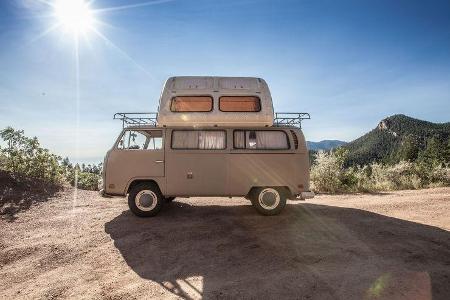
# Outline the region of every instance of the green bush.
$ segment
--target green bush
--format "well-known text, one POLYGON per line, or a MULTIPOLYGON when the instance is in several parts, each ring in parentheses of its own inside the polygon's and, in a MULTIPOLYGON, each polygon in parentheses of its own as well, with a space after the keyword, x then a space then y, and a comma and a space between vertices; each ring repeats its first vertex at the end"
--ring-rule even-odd
POLYGON ((353 167, 345 168, 344 165, 347 153, 345 150, 339 149, 334 152, 319 152, 316 156, 315 161, 311 169, 311 178, 313 190, 317 192, 333 193, 340 192, 371 192, 395 190, 408 189, 415 189, 431 187, 446 186, 450 185, 450 169, 448 165, 438 160, 419 160, 412 162, 404 161, 391 165, 387 164, 375 163, 361 167, 353 167))
POLYGON ((29 138, 25 136, 23 131, 17 131, 10 127, 7 128, 0 131, 0 136, 6 144, 6 147, 0 149, 1 152, 0 167, 5 170, 11 172, 17 176, 25 176, 31 178, 38 178, 50 183, 59 184, 64 181, 64 168, 60 165, 61 157, 60 157, 49 152, 48 149, 41 148, 37 138, 29 138))
POLYGON ((86 172, 80 171, 80 169, 77 164, 76 167, 69 171, 68 174, 67 178, 71 185, 74 186, 76 185, 77 187, 78 188, 86 190, 98 190, 98 186, 100 178, 100 175, 88 172, 86 172))
POLYGON ((348 177, 347 173, 343 166, 345 155, 346 153, 342 151, 332 153, 330 152, 319 151, 316 155, 313 166, 311 170, 311 178, 313 189, 316 191, 333 193, 338 192, 343 192, 345 189, 345 185, 344 183, 348 177))
POLYGON ((21 176, 29 178, 36 178, 52 184, 62 185, 65 181, 75 186, 75 180, 78 188, 92 190, 97 190, 102 166, 100 165, 83 165, 81 169, 77 164, 74 168, 67 157, 63 161, 62 158, 49 152, 49 150, 41 147, 37 138, 27 138, 22 130, 14 130, 11 126, 0 131, 0 137, 4 142, 5 146, 0 149, 0 169, 10 172, 16 176, 21 176))
POLYGON ((79 174, 78 181, 78 188, 82 189, 91 190, 98 190, 98 186, 100 177, 99 175, 92 173, 82 172, 79 174))

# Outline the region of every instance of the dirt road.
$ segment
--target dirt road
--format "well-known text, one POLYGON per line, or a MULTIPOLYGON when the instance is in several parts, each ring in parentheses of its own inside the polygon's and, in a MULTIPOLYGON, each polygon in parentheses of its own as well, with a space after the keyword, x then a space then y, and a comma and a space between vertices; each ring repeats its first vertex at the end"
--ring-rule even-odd
POLYGON ((18 215, 14 221, 0 220, 0 299, 23 298, 106 298, 110 299, 163 298, 345 299, 450 299, 450 187, 417 191, 405 191, 376 195, 358 195, 320 196, 305 202, 289 202, 282 214, 274 217, 264 217, 257 214, 246 199, 208 198, 178 199, 166 206, 158 217, 149 219, 135 218, 128 210, 124 198, 101 199, 95 192, 79 191, 74 201, 74 190, 66 190, 47 202, 41 203, 18 215))

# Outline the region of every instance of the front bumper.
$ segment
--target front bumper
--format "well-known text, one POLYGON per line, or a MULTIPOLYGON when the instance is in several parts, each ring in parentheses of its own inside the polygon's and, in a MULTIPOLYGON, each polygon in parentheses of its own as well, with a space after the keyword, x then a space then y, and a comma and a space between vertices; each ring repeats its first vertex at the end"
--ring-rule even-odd
POLYGON ((98 192, 100 195, 101 196, 105 198, 112 198, 113 196, 114 195, 107 194, 104 189, 100 189, 98 192))

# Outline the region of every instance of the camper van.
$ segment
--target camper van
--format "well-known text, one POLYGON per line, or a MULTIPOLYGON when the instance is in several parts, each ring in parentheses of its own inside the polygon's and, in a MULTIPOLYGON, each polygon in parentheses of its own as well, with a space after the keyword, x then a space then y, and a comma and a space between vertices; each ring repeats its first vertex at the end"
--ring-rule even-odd
POLYGON ((103 195, 128 195, 129 208, 135 215, 143 217, 155 216, 164 204, 178 197, 246 197, 260 214, 267 215, 277 215, 285 207, 287 199, 298 200, 314 197, 309 188, 309 157, 304 136, 301 130, 301 121, 310 117, 307 113, 274 113, 270 91, 265 81, 260 78, 226 77, 171 77, 165 84, 160 98, 158 113, 118 113, 113 117, 122 121, 122 130, 113 146, 105 156, 101 191, 103 195))

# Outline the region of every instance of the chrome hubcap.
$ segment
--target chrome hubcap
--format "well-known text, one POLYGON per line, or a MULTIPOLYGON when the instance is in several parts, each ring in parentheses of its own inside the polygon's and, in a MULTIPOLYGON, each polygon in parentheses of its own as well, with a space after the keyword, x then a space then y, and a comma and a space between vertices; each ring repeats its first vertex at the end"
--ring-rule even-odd
POLYGON ((142 190, 136 195, 135 199, 135 203, 138 208, 143 211, 150 211, 154 209, 156 207, 157 203, 157 196, 153 191, 149 190, 142 190))
POLYGON ((262 190, 258 196, 258 200, 260 205, 265 209, 270 210, 274 209, 279 205, 280 201, 280 196, 277 190, 276 190, 272 188, 266 188, 262 190))

